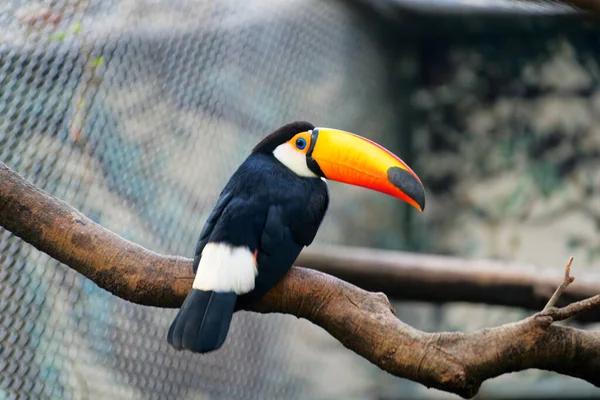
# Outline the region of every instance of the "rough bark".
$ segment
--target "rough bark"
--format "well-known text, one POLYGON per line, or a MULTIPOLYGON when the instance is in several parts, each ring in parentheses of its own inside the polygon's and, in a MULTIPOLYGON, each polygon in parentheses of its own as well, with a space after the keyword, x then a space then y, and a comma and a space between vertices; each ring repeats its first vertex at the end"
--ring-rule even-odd
MULTIPOLYGON (((427 333, 414 329, 397 319, 385 295, 366 291, 344 281, 314 270, 294 266, 283 280, 249 311, 265 313, 285 313, 309 320, 323 328, 347 347, 392 374, 467 397, 474 396, 484 380, 506 373, 531 368, 545 369, 581 378, 600 387, 600 333, 553 325, 554 321, 559 321, 600 305, 600 295, 560 308, 549 308, 522 321, 471 333, 427 333)), ((140 304, 162 307, 176 307, 181 304, 192 283, 191 259, 160 255, 127 241, 93 222, 67 204, 40 190, 0 163, 0 225, 34 246, 89 278, 101 287, 122 298, 140 304)))

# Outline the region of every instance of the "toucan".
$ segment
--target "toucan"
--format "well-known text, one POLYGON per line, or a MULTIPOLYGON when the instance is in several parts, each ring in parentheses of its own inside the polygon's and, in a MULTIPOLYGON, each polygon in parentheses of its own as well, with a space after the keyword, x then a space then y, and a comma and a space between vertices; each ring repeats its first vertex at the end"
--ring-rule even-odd
POLYGON ((425 192, 420 179, 401 159, 383 147, 363 137, 341 130, 317 127, 308 122, 296 121, 279 128, 259 142, 234 173, 222 191, 200 234, 193 264, 194 279, 192 288, 168 330, 167 342, 178 351, 183 349, 196 353, 206 353, 219 349, 225 341, 234 311, 249 305, 258 300, 280 281, 291 267, 302 249, 312 242, 330 204, 326 179, 368 188, 398 198, 422 211, 425 205, 425 192))

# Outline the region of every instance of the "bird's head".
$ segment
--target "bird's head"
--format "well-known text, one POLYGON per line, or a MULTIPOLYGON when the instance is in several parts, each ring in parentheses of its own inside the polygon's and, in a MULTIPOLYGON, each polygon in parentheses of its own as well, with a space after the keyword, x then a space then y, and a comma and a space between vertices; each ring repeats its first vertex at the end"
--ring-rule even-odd
POLYGON ((307 122, 293 122, 280 128, 265 138, 254 148, 253 153, 270 153, 283 164, 298 175, 305 177, 321 177, 331 180, 363 187, 384 193, 400 199, 422 211, 425 205, 425 194, 423 186, 417 175, 398 157, 383 147, 363 137, 340 130, 316 127, 307 122))

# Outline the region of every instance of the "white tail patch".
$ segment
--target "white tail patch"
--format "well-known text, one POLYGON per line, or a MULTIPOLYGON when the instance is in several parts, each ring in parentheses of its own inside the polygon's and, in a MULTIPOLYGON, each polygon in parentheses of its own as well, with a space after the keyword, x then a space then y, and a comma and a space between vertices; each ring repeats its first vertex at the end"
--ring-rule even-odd
POLYGON ((234 292, 237 294, 244 294, 254 289, 255 283, 255 278, 258 274, 258 272, 254 255, 247 247, 235 247, 225 243, 208 243, 203 249, 202 254, 192 288, 205 291, 228 292, 234 292))

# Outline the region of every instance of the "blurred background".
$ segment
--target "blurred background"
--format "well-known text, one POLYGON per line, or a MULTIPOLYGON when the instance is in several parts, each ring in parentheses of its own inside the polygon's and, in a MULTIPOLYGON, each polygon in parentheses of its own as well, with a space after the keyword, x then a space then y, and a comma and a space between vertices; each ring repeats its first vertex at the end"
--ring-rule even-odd
MULTIPOLYGON (((548 1, 504 0, 320 0, 66 0, 0 1, 0 160, 38 186, 64 200, 106 228, 159 253, 192 257, 200 230, 223 185, 259 139, 289 121, 301 119, 367 136, 398 153, 420 176, 428 191, 428 206, 422 215, 390 197, 356 188, 330 183, 332 204, 315 242, 522 261, 560 270, 570 254, 577 258, 577 270, 597 271, 600 266, 600 25, 564 4, 548 1)), ((317 326, 291 316, 236 313, 228 341, 220 352, 204 356, 174 352, 166 342, 166 331, 176 311, 133 305, 112 295, 0 228, 0 399, 401 399, 458 398, 387 374, 345 348, 317 326)), ((393 298, 400 319, 422 330, 473 330, 524 318, 530 311, 481 305, 408 303, 393 298)), ((528 371, 487 381, 477 398, 600 398, 600 390, 582 381, 547 372, 528 371)))

